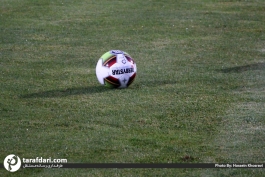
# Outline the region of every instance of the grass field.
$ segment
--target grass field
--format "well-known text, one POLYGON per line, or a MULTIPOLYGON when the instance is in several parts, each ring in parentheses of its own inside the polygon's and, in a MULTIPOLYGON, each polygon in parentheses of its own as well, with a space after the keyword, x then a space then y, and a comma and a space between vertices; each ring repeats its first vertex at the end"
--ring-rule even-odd
MULTIPOLYGON (((109 163, 113 162, 152 163, 265 163, 265 0, 200 0, 196 1, 158 0, 141 1, 108 0, 0 0, 0 86, 1 90, 0 105, 0 125, 1 129, 0 162, 8 155, 13 154, 26 158, 63 158, 73 163, 109 163), (136 60, 138 72, 134 83, 127 89, 108 89, 99 84, 95 75, 95 68, 97 61, 102 54, 113 49, 119 49, 127 52, 136 60)), ((13 174, 1 167, 0 176, 204 176, 265 176, 265 169, 21 169, 13 174)))

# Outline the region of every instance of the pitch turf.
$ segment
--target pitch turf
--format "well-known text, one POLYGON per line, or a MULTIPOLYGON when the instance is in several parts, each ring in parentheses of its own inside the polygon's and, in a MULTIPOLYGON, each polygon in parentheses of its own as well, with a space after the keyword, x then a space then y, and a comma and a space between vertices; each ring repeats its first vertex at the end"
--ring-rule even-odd
MULTIPOLYGON (((265 2, 261 0, 238 1, 234 0, 219 1, 207 0, 192 1, 156 0, 145 1, 139 0, 130 1, 84 0, 80 1, 58 0, 1 0, 0 23, 0 83, 1 93, 0 102, 1 128, 0 159, 4 160, 7 155, 14 154, 26 158, 66 158, 69 162, 104 163, 102 162, 162 163, 265 163, 265 130, 265 6, 265 2), (119 49, 128 52, 136 60, 138 72, 134 83, 127 89, 112 90, 99 85, 95 75, 96 62, 101 55, 112 49, 119 49)), ((2 168, 0 172, 1 176, 154 176, 265 176, 264 169, 21 169, 13 174, 2 168)))

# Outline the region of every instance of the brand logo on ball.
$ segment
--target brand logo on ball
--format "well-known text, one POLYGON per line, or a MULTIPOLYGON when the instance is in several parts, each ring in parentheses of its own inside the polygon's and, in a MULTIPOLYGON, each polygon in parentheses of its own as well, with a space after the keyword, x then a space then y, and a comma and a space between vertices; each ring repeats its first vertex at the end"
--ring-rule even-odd
POLYGON ((133 73, 134 72, 134 68, 113 68, 112 73, 112 75, 118 75, 122 74, 133 73))
POLYGON ((18 170, 21 166, 21 161, 19 157, 13 154, 8 155, 4 160, 4 164, 3 162, 5 168, 6 168, 7 171, 14 172, 18 170))
POLYGON ((122 62, 124 64, 126 64, 126 59, 123 59, 122 62))

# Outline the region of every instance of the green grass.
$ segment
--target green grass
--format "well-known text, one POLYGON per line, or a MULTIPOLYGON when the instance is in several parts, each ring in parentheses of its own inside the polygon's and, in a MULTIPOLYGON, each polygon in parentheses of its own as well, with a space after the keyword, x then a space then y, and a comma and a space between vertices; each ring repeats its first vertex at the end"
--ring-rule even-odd
MULTIPOLYGON (((167 0, 102 1, 36 0, 1 0, 0 23, 0 86, 1 90, 0 105, 0 124, 1 130, 0 159, 4 159, 10 153, 26 158, 65 158, 70 162, 102 163, 107 162, 160 163, 265 163, 264 141, 265 131, 265 25, 265 2, 261 0, 236 1, 192 0, 181 1, 167 0), (127 89, 109 89, 99 85, 95 75, 95 68, 98 58, 110 49, 119 49, 127 52, 136 60, 138 72, 134 83, 127 89)), ((13 175, 2 168, 0 172, 0 176, 217 176, 265 176, 264 169, 21 169, 13 175)))

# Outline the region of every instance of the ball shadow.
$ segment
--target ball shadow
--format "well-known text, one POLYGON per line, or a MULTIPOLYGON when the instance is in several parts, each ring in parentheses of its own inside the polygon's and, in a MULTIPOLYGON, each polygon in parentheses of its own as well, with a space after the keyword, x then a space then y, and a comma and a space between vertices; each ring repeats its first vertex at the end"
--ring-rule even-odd
MULTIPOLYGON (((86 87, 76 87, 63 89, 59 89, 44 91, 33 93, 28 94, 20 95, 20 98, 49 98, 64 97, 76 95, 82 95, 89 94, 102 93, 104 92, 116 90, 117 89, 112 89, 102 86, 90 86, 86 87)), ((175 84, 176 82, 177 81, 167 80, 154 80, 150 81, 139 81, 132 84, 128 89, 134 90, 135 89, 141 89, 149 87, 155 87, 167 84, 175 84)))
POLYGON ((112 90, 111 89, 101 86, 91 86, 89 87, 78 87, 62 89, 58 89, 45 91, 28 94, 22 95, 21 94, 20 98, 46 98, 61 97, 65 97, 75 95, 89 94, 100 93, 108 91, 112 90))

